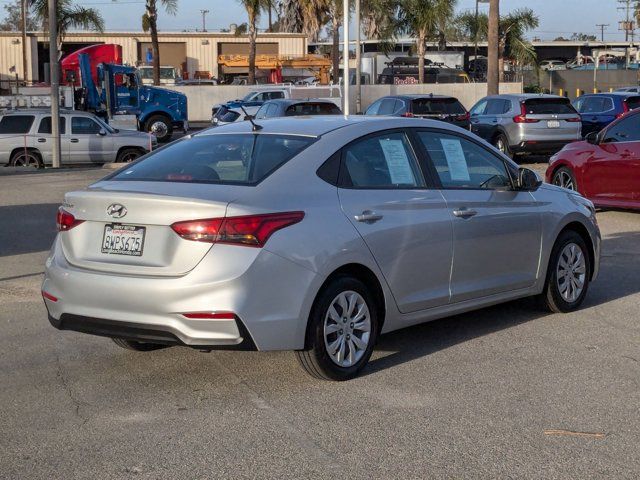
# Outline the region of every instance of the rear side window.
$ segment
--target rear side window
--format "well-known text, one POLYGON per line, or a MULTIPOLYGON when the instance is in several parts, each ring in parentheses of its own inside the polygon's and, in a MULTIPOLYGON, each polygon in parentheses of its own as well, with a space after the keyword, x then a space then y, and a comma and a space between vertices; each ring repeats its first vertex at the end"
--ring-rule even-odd
POLYGON ((551 114, 574 114, 575 111, 568 99, 558 98, 536 98, 523 101, 526 110, 526 114, 540 115, 551 114))
POLYGON ((289 106, 286 110, 285 115, 287 116, 310 115, 332 115, 341 114, 340 110, 334 103, 300 103, 289 106))
POLYGON ((24 134, 29 133, 35 118, 33 115, 5 115, 0 121, 0 134, 24 134))
MULTIPOLYGON (((49 116, 47 117, 43 117, 41 121, 38 129, 38 133, 43 134, 52 134, 52 126, 51 117, 49 116)), ((61 134, 65 134, 66 121, 65 117, 61 116, 59 120, 59 129, 61 134)))
POLYGON ((640 107, 640 96, 630 96, 632 97, 628 97, 625 101, 629 109, 632 110, 637 108, 640 107))
POLYGON ((394 114, 397 109, 396 104, 396 100, 392 98, 383 99, 378 110, 377 115, 389 115, 394 114))
POLYGON ((239 134, 199 135, 177 142, 159 150, 123 171, 110 178, 114 180, 175 182, 250 185, 256 185, 315 141, 312 137, 282 135, 239 134))
POLYGON ((412 113, 416 115, 437 114, 464 114, 467 112, 457 99, 453 98, 421 98, 412 100, 412 113))
POLYGON ((490 115, 500 115, 506 113, 510 110, 511 104, 510 100, 499 99, 489 100, 485 114, 490 115))

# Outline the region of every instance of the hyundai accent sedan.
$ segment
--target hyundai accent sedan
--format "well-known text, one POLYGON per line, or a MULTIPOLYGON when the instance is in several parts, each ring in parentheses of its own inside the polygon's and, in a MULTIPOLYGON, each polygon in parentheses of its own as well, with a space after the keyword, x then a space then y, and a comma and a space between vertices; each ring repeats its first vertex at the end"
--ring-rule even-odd
POLYGON ((121 347, 142 351, 169 345, 189 346, 202 350, 227 349, 294 350, 305 371, 320 379, 345 380, 356 376, 367 363, 380 333, 522 297, 537 296, 553 312, 567 312, 579 307, 599 269, 600 237, 592 203, 573 191, 542 183, 532 171, 520 168, 492 147, 460 128, 432 120, 380 117, 317 116, 236 123, 182 138, 81 191, 67 193, 58 214, 58 234, 47 261, 42 293, 53 327, 110 337, 121 347))

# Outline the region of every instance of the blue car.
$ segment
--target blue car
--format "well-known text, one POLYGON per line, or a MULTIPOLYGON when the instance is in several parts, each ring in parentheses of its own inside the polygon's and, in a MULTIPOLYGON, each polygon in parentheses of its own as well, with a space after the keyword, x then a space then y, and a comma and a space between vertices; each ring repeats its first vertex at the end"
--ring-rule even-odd
POLYGON ((640 107, 640 95, 632 92, 615 92, 609 93, 585 94, 574 100, 573 105, 580 115, 582 123, 582 135, 583 137, 592 132, 598 132, 615 120, 631 110, 640 107))

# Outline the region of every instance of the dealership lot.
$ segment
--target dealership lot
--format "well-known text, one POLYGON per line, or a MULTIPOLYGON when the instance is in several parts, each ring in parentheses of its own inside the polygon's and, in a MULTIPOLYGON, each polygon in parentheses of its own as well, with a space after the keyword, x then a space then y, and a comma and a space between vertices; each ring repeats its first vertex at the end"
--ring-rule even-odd
POLYGON ((363 376, 346 383, 316 382, 297 367, 293 353, 215 352, 206 354, 184 348, 173 348, 147 353, 127 352, 102 338, 55 330, 48 324, 39 291, 44 259, 55 233, 54 215, 65 191, 82 187, 106 174, 104 170, 92 169, 15 173, 15 169, 0 169, 0 393, 0 478, 123 478, 324 477, 381 478, 516 478, 635 478, 640 470, 640 411, 640 334, 638 306, 640 298, 640 213, 608 211, 598 215, 604 239, 601 277, 592 285, 583 310, 563 316, 539 313, 527 299, 396 332, 381 339, 363 376))

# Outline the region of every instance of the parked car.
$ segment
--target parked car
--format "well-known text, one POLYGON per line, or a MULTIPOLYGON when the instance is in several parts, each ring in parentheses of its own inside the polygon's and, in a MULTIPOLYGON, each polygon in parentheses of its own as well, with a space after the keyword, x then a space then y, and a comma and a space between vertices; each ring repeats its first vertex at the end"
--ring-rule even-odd
POLYGON ((483 138, 510 157, 523 153, 546 154, 555 153, 568 143, 581 139, 581 118, 568 99, 559 96, 534 94, 511 94, 507 95, 488 96, 482 99, 470 110, 471 131, 483 138))
MULTIPOLYGON (((111 127, 97 116, 87 112, 68 110, 62 110, 60 122, 61 142, 61 164, 131 162, 158 145, 156 137, 147 133, 130 130, 118 130, 111 127)), ((51 114, 50 109, 9 110, 0 116, 0 165, 43 167, 52 163, 53 143, 51 133, 51 114)))
POLYGON ((540 69, 545 71, 566 70, 567 66, 566 62, 559 60, 545 60, 540 62, 539 67, 540 69))
POLYGON ((146 351, 168 345, 185 345, 202 350, 219 349, 295 350, 302 365, 312 376, 342 381, 356 376, 368 361, 379 335, 418 323, 530 295, 538 295, 552 312, 569 312, 579 307, 599 269, 600 236, 592 203, 575 192, 542 183, 534 172, 519 167, 476 137, 446 123, 417 119, 333 116, 265 119, 257 131, 246 121, 203 131, 179 140, 87 188, 66 194, 57 219, 59 232, 47 260, 42 292, 53 327, 110 337, 121 347, 146 351))
POLYGON ((629 92, 617 92, 609 93, 585 94, 574 100, 573 105, 580 115, 582 122, 582 136, 584 137, 592 132, 597 132, 627 112, 640 106, 640 95, 629 92))
POLYGON ((469 113, 459 101, 454 97, 439 95, 400 95, 383 97, 372 103, 364 112, 365 115, 376 115, 391 116, 414 117, 439 120, 454 124, 462 128, 469 129, 469 113))
POLYGON ((288 99, 279 99, 265 102, 256 113, 255 119, 262 119, 289 116, 326 115, 338 115, 342 114, 341 109, 333 102, 329 100, 317 99, 300 100, 288 99))
POLYGON ((636 93, 640 93, 640 86, 633 86, 629 87, 622 87, 615 90, 615 92, 623 92, 636 93))
POLYGON ((277 88, 273 89, 263 89, 249 92, 241 99, 232 100, 222 104, 217 104, 212 107, 212 125, 216 126, 243 120, 245 115, 242 109, 243 107, 247 114, 254 115, 260 107, 265 101, 270 100, 290 97, 290 91, 286 88, 277 88))
POLYGON ((546 174, 547 182, 579 192, 599 207, 607 207, 640 209, 640 109, 627 114, 616 120, 601 131, 588 134, 585 141, 571 143, 551 158, 546 174))

